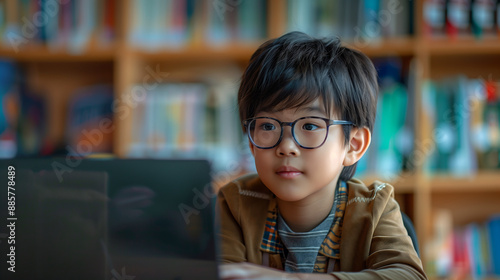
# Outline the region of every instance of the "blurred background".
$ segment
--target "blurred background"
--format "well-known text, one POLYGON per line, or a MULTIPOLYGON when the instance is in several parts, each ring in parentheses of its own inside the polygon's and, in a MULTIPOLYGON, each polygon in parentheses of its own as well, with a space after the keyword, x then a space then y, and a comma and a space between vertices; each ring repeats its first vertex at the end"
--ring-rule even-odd
POLYGON ((500 279, 500 0, 349 0, 0 0, 0 158, 64 156, 139 158, 206 158, 212 162, 214 184, 219 186, 240 175, 255 171, 246 138, 241 131, 236 101, 240 78, 252 54, 261 43, 290 31, 299 30, 314 36, 339 36, 346 45, 362 51, 372 59, 378 71, 380 90, 377 119, 371 147, 358 166, 357 176, 368 184, 377 179, 392 183, 396 189, 396 199, 414 222, 425 268, 431 278, 468 279, 500 279))

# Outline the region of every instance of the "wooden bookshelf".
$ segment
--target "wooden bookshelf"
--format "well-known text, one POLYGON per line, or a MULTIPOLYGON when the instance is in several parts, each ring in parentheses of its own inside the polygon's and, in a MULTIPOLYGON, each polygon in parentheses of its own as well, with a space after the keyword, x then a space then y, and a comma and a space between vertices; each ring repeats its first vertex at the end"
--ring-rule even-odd
POLYGON ((247 63, 254 51, 261 45, 260 41, 248 44, 236 43, 220 46, 213 46, 209 45, 205 46, 191 46, 177 49, 173 48, 156 51, 151 51, 139 49, 134 49, 131 55, 144 60, 155 61, 184 62, 194 61, 200 63, 214 61, 234 61, 238 62, 242 61, 247 63))
POLYGON ((33 45, 20 48, 17 52, 13 49, 5 46, 0 49, 0 57, 8 57, 20 62, 82 62, 89 61, 93 62, 98 61, 113 61, 115 60, 117 45, 115 44, 99 47, 90 47, 80 52, 71 53, 65 48, 51 48, 41 45, 33 45))
MULTIPOLYGON (((417 171, 419 184, 414 191, 420 193, 420 198, 415 200, 415 211, 421 213, 416 223, 419 240, 424 247, 433 237, 431 221, 434 212, 444 209, 451 212, 454 227, 464 227, 470 223, 483 223, 492 215, 500 212, 500 175, 499 170, 481 170, 474 174, 458 176, 450 174, 428 174, 420 167, 417 171)), ((476 39, 471 36, 467 37, 455 38, 444 37, 440 38, 430 38, 424 35, 420 27, 420 31, 416 37, 417 48, 415 57, 419 63, 421 70, 417 86, 417 93, 420 97, 422 93, 422 83, 428 79, 440 79, 461 74, 471 79, 496 80, 500 79, 500 72, 497 65, 500 61, 500 37, 476 39)), ((415 104, 420 122, 417 126, 417 140, 430 139, 434 128, 429 119, 422 113, 423 109, 421 104, 415 104)), ((423 17, 423 3, 418 3, 415 18, 422 27, 423 17)), ((424 251, 422 258, 425 266, 428 261, 424 251)), ((484 279, 496 279, 491 276, 484 279)))
MULTIPOLYGON (((188 66, 205 66, 216 67, 225 63, 232 63, 244 69, 251 55, 264 40, 248 43, 233 42, 219 46, 204 44, 197 44, 179 48, 168 48, 150 51, 138 48, 129 44, 126 36, 130 28, 129 18, 133 12, 130 0, 123 0, 117 10, 117 37, 114 43, 103 46, 91 46, 79 53, 71 53, 64 49, 51 49, 45 46, 33 45, 22 48, 18 53, 7 46, 0 47, 0 57, 9 58, 20 63, 26 68, 29 82, 49 98, 50 139, 57 143, 64 138, 65 103, 76 88, 94 83, 113 83, 116 97, 121 98, 127 95, 134 84, 141 81, 145 74, 143 65, 160 65, 172 73, 174 80, 178 71, 189 71, 188 66)), ((422 33, 423 1, 415 1, 415 35, 409 37, 384 39, 361 43, 353 41, 344 44, 360 50, 372 58, 392 56, 399 56, 416 62, 415 104, 410 104, 415 108, 417 124, 415 135, 416 139, 425 139, 429 137, 432 126, 423 113, 421 101, 423 82, 428 79, 436 79, 462 73, 471 78, 500 79, 500 38, 478 40, 474 38, 428 38, 422 33)), ((500 198, 500 170, 482 171, 474 175, 461 178, 454 177, 448 174, 426 175, 421 165, 411 172, 405 173, 389 183, 393 184, 397 195, 404 196, 407 201, 404 207, 410 211, 416 228, 425 265, 424 245, 431 239, 430 219, 434 210, 440 208, 450 208, 457 218, 457 226, 467 222, 484 220, 489 214, 500 213, 500 209, 497 205, 500 198)), ((267 39, 279 36, 287 30, 287 0, 268 0, 267 29, 267 39)), ((132 113, 117 119, 114 134, 114 154, 119 157, 127 157, 132 137, 132 113)), ((364 182, 369 183, 381 178, 380 174, 371 174, 361 178, 364 182)), ((128 109, 133 112, 133 108, 129 105, 128 109)))
POLYGON ((430 182, 430 186, 433 193, 451 193, 474 192, 500 192, 500 172, 492 170, 490 171, 481 171, 478 173, 471 176, 459 177, 454 177, 446 174, 444 175, 436 175, 429 178, 430 182))
POLYGON ((368 41, 361 43, 357 43, 349 40, 346 44, 347 46, 352 47, 361 51, 367 55, 371 57, 392 56, 411 56, 415 55, 417 46, 415 38, 409 37, 404 38, 395 38, 383 39, 372 41, 368 41))
POLYGON ((497 37, 493 38, 485 38, 479 39, 470 37, 468 38, 460 38, 452 39, 448 38, 434 39, 423 39, 423 44, 432 56, 458 56, 471 55, 475 56, 480 55, 500 55, 500 38, 497 37))

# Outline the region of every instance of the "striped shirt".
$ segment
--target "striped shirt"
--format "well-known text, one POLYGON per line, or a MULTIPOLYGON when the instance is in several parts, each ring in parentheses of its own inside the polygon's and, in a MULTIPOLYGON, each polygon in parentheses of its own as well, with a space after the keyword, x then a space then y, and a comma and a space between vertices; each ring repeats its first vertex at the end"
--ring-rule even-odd
MULTIPOLYGON (((313 272, 325 273, 327 269, 328 258, 339 259, 340 257, 340 243, 344 213, 347 201, 348 187, 346 183, 342 181, 337 186, 335 193, 334 207, 335 215, 329 229, 320 246, 317 254, 313 272)), ((284 245, 278 231, 278 212, 277 205, 273 199, 273 203, 269 203, 268 214, 266 220, 266 224, 260 248, 262 252, 281 255, 284 263, 286 262, 284 245)))
POLYGON ((322 243, 329 231, 334 219, 335 213, 332 209, 336 209, 334 204, 329 215, 318 225, 313 229, 307 232, 296 232, 292 231, 278 212, 278 232, 285 249, 286 261, 284 267, 286 272, 296 272, 311 273, 313 272, 319 250, 322 243))

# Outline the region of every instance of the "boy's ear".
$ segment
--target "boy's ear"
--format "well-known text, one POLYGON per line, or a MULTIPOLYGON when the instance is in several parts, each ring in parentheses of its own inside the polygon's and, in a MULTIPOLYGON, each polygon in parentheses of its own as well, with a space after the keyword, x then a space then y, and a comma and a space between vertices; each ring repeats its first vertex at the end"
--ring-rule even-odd
POLYGON ((364 154, 367 150, 371 142, 371 133, 367 127, 354 127, 351 131, 350 140, 348 144, 347 151, 343 163, 344 166, 350 166, 356 163, 364 154))

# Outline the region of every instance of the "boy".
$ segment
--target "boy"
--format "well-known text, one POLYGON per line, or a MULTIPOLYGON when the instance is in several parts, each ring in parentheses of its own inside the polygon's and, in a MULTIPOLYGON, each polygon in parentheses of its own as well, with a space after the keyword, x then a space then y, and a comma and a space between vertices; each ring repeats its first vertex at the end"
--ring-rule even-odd
POLYGON ((376 70, 370 60, 363 53, 341 46, 340 40, 314 39, 301 32, 292 32, 262 44, 253 55, 248 67, 243 75, 238 97, 240 114, 254 159, 258 175, 247 175, 223 187, 218 194, 217 206, 221 227, 221 259, 225 264, 221 265, 221 277, 227 279, 426 279, 420 260, 403 225, 399 207, 394 198, 393 186, 377 182, 367 187, 359 180, 351 179, 355 172, 356 163, 368 149, 375 117, 378 90, 376 70))

